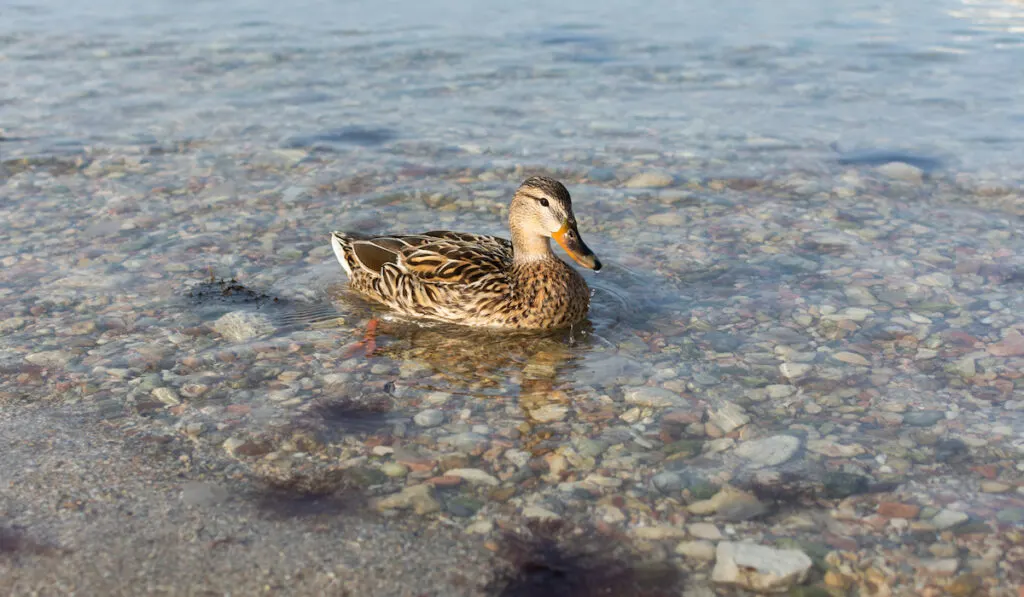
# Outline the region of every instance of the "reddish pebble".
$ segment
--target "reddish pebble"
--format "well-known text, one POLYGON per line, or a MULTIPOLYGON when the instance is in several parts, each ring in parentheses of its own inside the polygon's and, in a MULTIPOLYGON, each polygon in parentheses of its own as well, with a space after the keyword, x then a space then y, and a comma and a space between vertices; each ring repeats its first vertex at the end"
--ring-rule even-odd
POLYGON ((228 404, 225 409, 228 413, 239 414, 247 414, 251 411, 251 407, 247 405, 239 404, 228 404))
POLYGON ((882 516, 889 518, 900 518, 911 519, 916 518, 920 510, 919 506, 911 504, 906 504, 895 502, 881 502, 877 509, 877 513, 882 516))
POLYGON ((457 486, 463 481, 460 477, 445 475, 432 477, 425 482, 436 487, 452 487, 457 486))

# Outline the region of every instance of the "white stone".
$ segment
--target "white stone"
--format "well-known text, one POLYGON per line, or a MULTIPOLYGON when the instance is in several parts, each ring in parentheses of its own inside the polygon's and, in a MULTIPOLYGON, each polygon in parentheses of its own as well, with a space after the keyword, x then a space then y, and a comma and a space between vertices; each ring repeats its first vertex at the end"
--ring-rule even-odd
POLYGON ((73 357, 73 353, 59 350, 52 350, 50 351, 41 351, 25 356, 25 360, 34 365, 42 367, 63 367, 67 365, 73 357))
POLYGON ((694 541, 684 541, 678 544, 675 549, 675 553, 691 559, 702 561, 711 561, 715 559, 715 546, 712 542, 704 540, 698 540, 694 541))
POLYGON ((891 179, 912 183, 922 183, 924 172, 919 168, 904 162, 898 162, 894 161, 883 164, 875 168, 876 172, 891 179))
POLYGON ((274 328, 269 319, 261 314, 244 311, 236 311, 221 316, 213 325, 213 329, 227 340, 234 342, 244 342, 272 332, 274 328))
POLYGON ((801 363, 792 363, 788 362, 780 365, 779 368, 782 375, 788 379, 793 380, 799 379, 807 375, 812 370, 812 365, 801 363))
POLYGON ((496 486, 500 484, 498 479, 482 470, 473 468, 465 468, 461 469, 453 469, 446 472, 444 475, 458 477, 470 483, 481 485, 496 486))
POLYGON ((624 390, 624 394, 626 403, 640 406, 656 408, 664 408, 674 406, 682 406, 687 402, 677 394, 669 390, 662 388, 645 386, 627 388, 624 390))
POLYGON ((673 184, 674 178, 667 173, 655 171, 648 171, 633 176, 623 185, 627 188, 661 188, 669 186, 673 184))
POLYGON ((180 404, 181 401, 177 393, 172 389, 165 387, 160 387, 152 390, 151 395, 161 402, 169 406, 174 406, 180 404))
POLYGON ((558 421, 564 419, 568 411, 566 406, 555 404, 546 404, 529 411, 530 417, 537 421, 542 423, 558 421))
POLYGON ((715 541, 721 540, 723 536, 717 526, 711 523, 702 522, 698 522, 687 525, 687 530, 691 536, 700 539, 715 541))
POLYGON ((651 540, 680 539, 686 537, 686 532, 683 528, 667 525, 659 525, 655 526, 646 526, 636 527, 632 529, 632 533, 639 539, 651 540))
POLYGON ((750 418, 740 406, 730 401, 723 401, 708 410, 709 421, 724 432, 728 433, 750 422, 750 418))
POLYGON ((796 387, 788 384, 773 384, 767 386, 765 389, 767 392, 769 398, 774 399, 780 399, 788 397, 796 393, 796 387))
POLYGON ((522 512, 523 516, 528 519, 541 520, 557 520, 562 517, 558 514, 540 506, 531 505, 524 508, 522 512))
POLYGON ((759 468, 779 465, 791 459, 797 452, 800 446, 800 440, 796 437, 788 435, 777 435, 766 438, 747 441, 737 447, 735 451, 736 455, 747 459, 753 468, 759 468))
POLYGON ((792 586, 805 580, 812 565, 811 559, 802 551, 791 549, 781 549, 748 543, 740 543, 724 541, 718 544, 716 552, 716 562, 712 575, 712 582, 731 585, 759 592, 783 592, 792 586))
POLYGON ((943 509, 930 520, 933 525, 940 530, 944 530, 954 527, 967 521, 969 517, 966 513, 948 509, 943 509))
POLYGON ((415 424, 421 427, 434 427, 440 425, 444 420, 444 414, 442 411, 435 409, 426 409, 416 414, 413 418, 415 424))

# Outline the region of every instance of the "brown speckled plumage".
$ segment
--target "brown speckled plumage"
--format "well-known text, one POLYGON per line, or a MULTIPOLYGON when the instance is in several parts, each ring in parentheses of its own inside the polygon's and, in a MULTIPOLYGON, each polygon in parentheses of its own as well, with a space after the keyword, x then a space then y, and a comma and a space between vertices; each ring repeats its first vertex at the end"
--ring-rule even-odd
POLYGON ((372 237, 340 232, 332 232, 332 247, 348 275, 352 289, 404 315, 474 326, 528 329, 561 328, 577 323, 586 316, 589 306, 589 289, 581 275, 551 252, 549 239, 554 238, 581 265, 597 271, 602 265, 579 237, 568 191, 557 180, 535 176, 523 182, 513 198, 509 218, 512 240, 491 236, 435 230, 421 234, 372 237))

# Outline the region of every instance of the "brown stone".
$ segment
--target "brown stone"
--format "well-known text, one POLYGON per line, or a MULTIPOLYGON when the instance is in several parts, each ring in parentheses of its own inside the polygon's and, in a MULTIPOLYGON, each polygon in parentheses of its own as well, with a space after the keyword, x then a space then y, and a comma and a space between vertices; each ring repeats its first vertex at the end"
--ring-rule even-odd
POLYGON ((911 504, 905 504, 897 502, 881 502, 877 509, 877 513, 882 516, 889 518, 900 518, 911 519, 916 518, 920 510, 919 506, 911 504))

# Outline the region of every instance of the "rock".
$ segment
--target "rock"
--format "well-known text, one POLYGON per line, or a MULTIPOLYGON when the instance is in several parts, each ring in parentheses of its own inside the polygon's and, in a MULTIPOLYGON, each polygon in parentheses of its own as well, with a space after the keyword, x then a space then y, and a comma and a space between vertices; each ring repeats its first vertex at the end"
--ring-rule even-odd
POLYGON ((781 374, 786 378, 792 380, 797 380, 804 377, 812 370, 813 366, 805 363, 798 363, 788 362, 780 365, 779 368, 781 374))
POLYGON ((668 227, 683 226, 686 222, 686 216, 682 212, 676 211, 669 211, 662 213, 654 214, 646 218, 646 223, 652 226, 668 227))
POLYGON ((500 483, 498 479, 482 470, 473 468, 461 468, 449 470, 444 473, 448 476, 458 477, 472 484, 479 485, 498 486, 500 483))
POLYGON ((385 474, 386 476, 394 478, 400 478, 405 476, 409 473, 409 468, 401 463, 393 462, 386 462, 381 467, 381 472, 385 474))
POLYGON ((772 399, 782 399, 790 396, 796 393, 797 390, 795 386, 784 384, 773 384, 767 386, 765 389, 769 398, 772 399))
POLYGON ((974 355, 967 355, 953 362, 952 368, 957 374, 966 379, 973 378, 977 373, 976 359, 974 355))
POLYGON ((652 477, 651 482, 656 489, 663 494, 671 494, 681 491, 683 484, 683 479, 679 474, 667 471, 656 474, 652 477))
POLYGON ((436 391, 428 394, 425 398, 426 402, 434 406, 441 406, 449 402, 452 396, 450 393, 444 392, 436 391))
POLYGON ((923 427, 927 426, 931 426, 944 419, 946 414, 942 411, 934 410, 928 411, 917 411, 905 413, 903 421, 907 425, 923 427))
POLYGON ((743 343, 742 339, 732 334, 713 331, 703 334, 703 341, 709 344, 716 352, 723 353, 727 353, 732 352, 739 348, 743 343))
POLYGON ((883 502, 878 505, 877 512, 880 515, 887 518, 897 518, 912 519, 916 518, 920 510, 919 506, 912 504, 907 504, 896 502, 883 502))
POLYGON ((65 368, 74 356, 72 352, 57 350, 36 352, 25 356, 25 360, 32 364, 40 367, 57 368, 65 368))
POLYGON ((823 440, 811 440, 807 442, 807 449, 811 452, 824 455, 833 458, 849 458, 856 456, 865 452, 864 447, 858 444, 845 445, 829 440, 821 439, 823 440))
POLYGON ((960 525, 969 520, 969 516, 965 513, 948 509, 943 509, 929 521, 938 529, 943 530, 948 529, 960 525))
POLYGON ((950 577, 956 574, 959 567, 959 562, 957 558, 944 558, 940 559, 929 559, 921 560, 919 567, 933 577, 950 577))
POLYGON ((268 318, 262 314, 245 311, 236 311, 225 314, 213 323, 213 329, 227 340, 234 342, 245 342, 272 332, 274 327, 268 318))
POLYGON ((173 389, 165 387, 159 387, 152 390, 151 395, 161 402, 169 406, 174 406, 180 404, 181 401, 178 395, 173 389))
POLYGON ((493 530, 494 526, 493 522, 485 519, 476 521, 470 524, 465 528, 465 532, 471 534, 478 534, 485 535, 489 533, 493 530))
POLYGON ((523 507, 522 513, 525 518, 536 520, 557 520, 562 519, 560 515, 545 508, 534 505, 523 507))
POLYGON ((855 495, 867 493, 870 489, 870 482, 868 478, 864 476, 841 471, 832 471, 825 474, 823 480, 824 494, 826 498, 835 499, 840 499, 855 495))
POLYGON ((750 418, 741 407, 734 403, 729 401, 723 400, 714 407, 708 409, 708 414, 709 422, 721 429, 724 433, 728 433, 750 422, 750 418))
POLYGON ((916 282, 925 286, 947 288, 952 287, 953 281, 949 275, 938 272, 920 276, 916 278, 916 282))
POLYGON ((851 303, 861 306, 871 306, 876 305, 878 301, 874 295, 866 288, 858 286, 850 286, 845 289, 845 294, 851 303))
POLYGON ((417 426, 428 428, 437 426, 444 422, 444 413, 437 409, 426 409, 414 415, 413 420, 417 426))
POLYGON ((460 451, 468 453, 482 452, 490 442, 487 437, 477 433, 471 432, 466 432, 440 438, 438 443, 450 445, 460 451))
POLYGON ((625 403, 652 408, 662 408, 687 405, 687 401, 674 392, 666 389, 648 386, 626 388, 624 391, 625 403))
POLYGON ((902 181, 910 183, 919 184, 923 181, 924 171, 918 167, 902 162, 894 162, 896 161, 883 164, 875 168, 876 172, 890 179, 902 181))
POLYGON ((434 496, 432 486, 425 484, 405 487, 401 492, 382 498, 376 502, 376 508, 380 510, 412 509, 417 514, 421 515, 441 511, 441 504, 434 496))
POLYGON ((670 186, 674 183, 674 177, 664 172, 653 171, 649 171, 635 175, 625 182, 624 186, 627 188, 662 188, 670 186))
POLYGON ((777 435, 768 438, 746 441, 735 449, 735 454, 748 460, 751 466, 758 468, 779 465, 788 461, 796 454, 800 446, 800 440, 796 437, 788 435, 777 435))
POLYGON ((514 449, 505 450, 504 457, 518 468, 523 468, 527 466, 531 457, 530 453, 522 450, 514 449))
POLYGON ((692 514, 705 515, 717 513, 730 520, 742 520, 749 519, 764 513, 767 509, 755 496, 731 487, 725 487, 709 499, 690 503, 687 508, 692 514))
POLYGON ((869 366, 870 362, 864 357, 858 354, 850 352, 837 352, 832 357, 841 362, 854 365, 863 366, 869 366))
POLYGON ((812 566, 812 560, 801 551, 793 549, 778 549, 771 547, 752 544, 724 541, 718 544, 716 552, 716 563, 712 573, 712 582, 731 585, 759 592, 782 592, 805 580, 812 566))
POLYGON ((183 503, 189 506, 209 506, 224 501, 228 496, 228 491, 219 486, 201 482, 187 482, 182 487, 182 491, 181 498, 183 503))
POLYGON ((545 423, 560 421, 565 418, 568 411, 566 406, 555 404, 546 404, 540 407, 528 411, 531 418, 538 422, 545 423))
POLYGON ((987 493, 1004 493, 1010 491, 1011 486, 1007 484, 995 481, 982 481, 980 486, 981 491, 987 493))
POLYGON ((1001 357, 1024 356, 1024 335, 1015 330, 1011 330, 998 342, 989 345, 987 349, 990 354, 1001 357))
POLYGON ((703 540, 695 541, 684 541, 678 544, 675 549, 675 553, 694 560, 703 561, 711 561, 715 559, 715 545, 709 541, 703 540))
POLYGON ((712 523, 700 522, 688 524, 687 529, 688 533, 695 538, 716 541, 720 540, 724 537, 718 527, 712 523))
POLYGON ((680 539, 686 537, 686 531, 682 528, 669 525, 658 525, 654 526, 648 526, 634 527, 632 530, 633 535, 639 539, 650 540, 680 539))

